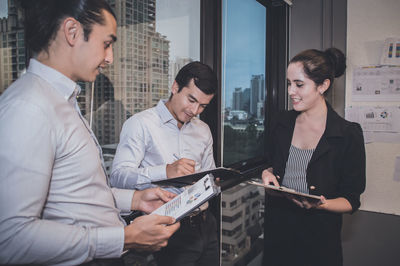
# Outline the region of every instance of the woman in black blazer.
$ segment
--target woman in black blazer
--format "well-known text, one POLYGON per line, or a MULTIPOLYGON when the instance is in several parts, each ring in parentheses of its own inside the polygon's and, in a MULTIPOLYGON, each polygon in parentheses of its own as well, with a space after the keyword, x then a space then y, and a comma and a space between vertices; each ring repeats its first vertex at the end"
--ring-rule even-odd
POLYGON ((344 55, 339 49, 331 48, 325 51, 307 50, 295 56, 289 63, 287 73, 288 91, 294 110, 281 112, 275 116, 270 125, 267 146, 267 155, 269 167, 263 171, 262 177, 265 184, 281 185, 304 192, 320 196, 322 200, 318 204, 270 195, 266 201, 265 223, 265 240, 264 265, 326 265, 339 266, 343 264, 341 242, 342 213, 352 213, 360 207, 360 194, 365 190, 365 151, 362 132, 360 125, 345 120, 338 115, 325 100, 324 96, 331 87, 335 77, 341 76, 346 68, 344 55))

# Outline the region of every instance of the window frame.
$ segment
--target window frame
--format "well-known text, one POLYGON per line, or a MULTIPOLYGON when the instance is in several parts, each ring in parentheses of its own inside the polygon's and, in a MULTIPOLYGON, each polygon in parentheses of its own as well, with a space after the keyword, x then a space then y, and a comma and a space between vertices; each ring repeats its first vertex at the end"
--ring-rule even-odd
MULTIPOLYGON (((266 62, 265 81, 266 93, 264 129, 264 144, 266 139, 271 117, 276 111, 287 109, 286 78, 285 79, 288 56, 289 16, 289 8, 284 0, 256 0, 266 7, 266 62)), ((214 143, 213 149, 215 161, 217 166, 222 166, 222 141, 223 137, 222 126, 223 121, 222 116, 221 88, 222 66, 221 60, 222 50, 222 0, 200 0, 200 61, 210 66, 216 73, 219 81, 217 93, 209 105, 201 115, 201 119, 209 125, 213 137, 214 143)), ((251 176, 262 171, 265 166, 265 155, 260 158, 254 158, 232 164, 229 167, 242 171, 246 175, 251 176)), ((31 50, 25 45, 26 54, 25 61, 26 65, 28 65, 31 50)))
MULTIPOLYGON (((289 6, 282 0, 256 0, 266 7, 266 62, 265 81, 266 93, 264 129, 264 143, 265 143, 270 122, 272 116, 276 111, 287 109, 286 78, 286 72, 288 53, 289 19, 289 6)), ((222 89, 221 83, 222 71, 222 65, 221 61, 222 51, 222 0, 201 0, 200 25, 201 25, 200 36, 200 60, 205 63, 211 66, 218 76, 219 84, 217 93, 209 105, 201 115, 201 119, 209 125, 214 141, 214 156, 217 166, 222 166, 222 142, 223 138, 222 125, 222 103, 221 99, 222 89)), ((228 166, 242 172, 246 178, 250 178, 260 174, 266 165, 266 159, 264 155, 260 158, 253 158, 235 163, 228 166)))

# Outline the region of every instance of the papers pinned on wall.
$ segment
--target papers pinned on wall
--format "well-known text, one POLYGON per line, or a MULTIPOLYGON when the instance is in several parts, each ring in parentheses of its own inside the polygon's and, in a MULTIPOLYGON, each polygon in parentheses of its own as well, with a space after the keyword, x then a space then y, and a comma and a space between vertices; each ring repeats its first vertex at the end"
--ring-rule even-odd
POLYGON ((395 165, 393 180, 399 182, 400 182, 400 156, 397 156, 395 160, 395 165))
POLYGON ((400 143, 400 106, 387 106, 383 107, 365 106, 352 106, 345 109, 345 116, 347 120, 359 123, 363 130, 365 143, 374 142, 381 142, 400 143))
POLYGON ((360 67, 356 68, 353 72, 352 101, 400 101, 400 66, 369 66, 367 67, 360 67))
POLYGON ((400 38, 387 38, 384 43, 384 45, 381 58, 381 64, 384 65, 400 65, 400 38))

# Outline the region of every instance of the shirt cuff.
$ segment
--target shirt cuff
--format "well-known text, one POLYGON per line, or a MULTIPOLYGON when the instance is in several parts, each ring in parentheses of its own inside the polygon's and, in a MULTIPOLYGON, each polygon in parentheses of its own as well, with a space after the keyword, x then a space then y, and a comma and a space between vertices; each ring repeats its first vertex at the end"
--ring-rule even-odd
POLYGON ((135 191, 136 190, 128 189, 124 189, 112 188, 112 189, 116 204, 116 206, 120 211, 125 212, 129 212, 131 211, 133 195, 135 191))
POLYGON ((148 176, 150 176, 152 181, 156 181, 163 180, 167 178, 166 169, 166 164, 162 164, 164 165, 160 165, 151 167, 148 168, 148 176))
POLYGON ((117 258, 121 256, 123 251, 124 241, 124 227, 123 226, 119 227, 101 227, 97 228, 96 237, 97 237, 96 246, 95 258, 117 258))

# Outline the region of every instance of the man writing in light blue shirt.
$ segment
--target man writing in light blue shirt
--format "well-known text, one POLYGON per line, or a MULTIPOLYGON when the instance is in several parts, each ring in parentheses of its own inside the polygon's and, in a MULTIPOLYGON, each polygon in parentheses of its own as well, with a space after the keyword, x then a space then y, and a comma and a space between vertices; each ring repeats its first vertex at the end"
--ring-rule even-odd
POLYGON ((165 246, 169 238, 179 227, 179 222, 170 226, 164 225, 174 223, 174 219, 164 216, 150 215, 140 217, 127 226, 120 216, 120 211, 127 212, 134 209, 148 213, 173 197, 173 194, 160 189, 138 191, 109 188, 104 169, 101 150, 93 133, 80 113, 74 96, 81 90, 75 81, 94 81, 100 69, 113 62, 112 44, 116 41, 116 21, 114 13, 104 0, 37 0, 25 2, 30 7, 26 20, 26 39, 35 56, 30 62, 27 72, 11 85, 0 97, 0 264, 36 264, 75 265, 96 259, 119 258, 126 249, 135 248, 153 251, 165 246))
MULTIPOLYGON (((160 100, 157 106, 134 115, 125 122, 121 132, 120 140, 114 160, 110 179, 113 186, 121 188, 134 188, 143 189, 151 186, 151 182, 168 178, 172 178, 215 168, 215 164, 213 156, 213 140, 208 125, 196 117, 203 111, 213 98, 218 85, 215 73, 206 65, 199 62, 193 62, 184 66, 177 75, 171 89, 171 97, 167 100, 160 100)), ((171 238, 167 247, 162 249, 156 256, 158 265, 172 265, 176 266, 197 265, 219 265, 217 231, 215 217, 207 210, 199 214, 182 220, 180 230, 171 238)), ((173 191, 179 193, 180 189, 174 188, 173 191)))

